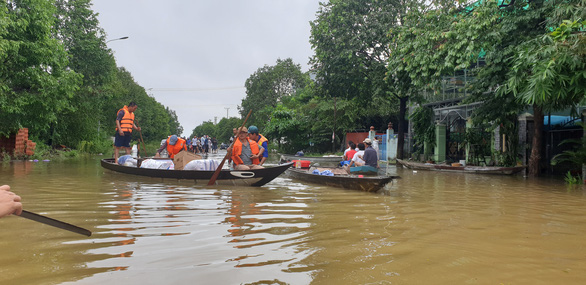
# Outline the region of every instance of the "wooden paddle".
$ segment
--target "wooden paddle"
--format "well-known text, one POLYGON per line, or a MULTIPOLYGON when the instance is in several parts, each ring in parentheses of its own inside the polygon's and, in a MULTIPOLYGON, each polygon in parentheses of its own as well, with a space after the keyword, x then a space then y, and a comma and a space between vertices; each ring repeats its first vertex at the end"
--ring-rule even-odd
MULTIPOLYGON (((230 155, 232 153, 228 152, 227 153, 217 168, 207 185, 209 186, 214 184, 216 180, 219 175, 223 165, 230 155)), ((242 128, 244 127, 248 119, 251 114, 252 110, 250 110, 244 121, 242 125, 238 130, 236 137, 228 148, 229 150, 233 146, 236 140, 237 140, 242 128)))
POLYGON ((55 227, 73 232, 79 234, 84 235, 89 237, 92 233, 88 230, 68 223, 51 218, 41 215, 24 210, 23 210, 20 216, 21 217, 35 221, 55 227))
POLYGON ((143 147, 143 154, 146 153, 145 157, 148 157, 148 151, 146 149, 146 145, 145 145, 141 130, 141 129, 136 119, 135 122, 138 128, 140 128, 139 131, 140 136, 143 147))

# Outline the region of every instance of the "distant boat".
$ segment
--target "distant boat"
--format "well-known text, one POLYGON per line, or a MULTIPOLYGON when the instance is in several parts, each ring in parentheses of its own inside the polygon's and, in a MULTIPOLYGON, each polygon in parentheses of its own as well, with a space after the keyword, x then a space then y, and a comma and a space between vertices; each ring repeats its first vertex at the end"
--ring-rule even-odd
POLYGON ((511 175, 520 172, 526 168, 526 166, 505 167, 495 166, 454 166, 442 164, 421 163, 397 159, 397 163, 398 162, 405 167, 415 170, 430 170, 434 171, 457 172, 467 173, 484 174, 511 175))
POLYGON ((286 175, 292 178, 306 182, 347 189, 364 191, 367 192, 376 192, 395 179, 399 178, 399 176, 368 176, 348 174, 340 168, 313 168, 308 169, 290 168, 286 171, 286 175), (330 171, 335 174, 332 176, 313 174, 316 169, 320 172, 327 170, 332 170, 330 171))
MULTIPOLYGON (((134 166, 126 166, 115 163, 113 158, 101 159, 101 166, 112 171, 128 174, 159 178, 186 179, 195 181, 196 183, 207 184, 211 178, 215 171, 213 170, 208 171, 200 170, 175 170, 142 168, 134 166)), ((226 169, 221 170, 216 181, 216 185, 231 185, 254 186, 262 186, 274 179, 284 172, 287 168, 291 167, 294 163, 288 163, 272 167, 268 167, 261 169, 241 171, 242 170, 230 170, 226 169)))

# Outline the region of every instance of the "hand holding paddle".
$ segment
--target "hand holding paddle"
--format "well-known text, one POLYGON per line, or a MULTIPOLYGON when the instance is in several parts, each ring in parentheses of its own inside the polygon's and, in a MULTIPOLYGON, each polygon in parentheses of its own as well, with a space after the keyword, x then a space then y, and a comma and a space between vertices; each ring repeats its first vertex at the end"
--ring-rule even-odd
POLYGON ((0 188, 0 217, 6 216, 11 214, 20 215, 22 211, 21 197, 10 191, 10 186, 6 185, 2 185, 0 188))
MULTIPOLYGON (((231 153, 232 152, 228 151, 227 152, 225 156, 217 168, 207 185, 210 186, 214 184, 226 160, 227 160, 231 153)), ((252 110, 250 110, 243 123, 241 127, 241 128, 238 129, 237 136, 228 148, 228 150, 231 150, 236 140, 237 140, 242 128, 244 127, 248 119, 251 114, 252 110)))
POLYGON ((10 186, 6 185, 2 185, 0 188, 0 217, 1 217, 13 214, 25 218, 63 229, 87 236, 91 236, 91 231, 74 225, 37 214, 27 211, 22 209, 21 197, 10 191, 10 186))

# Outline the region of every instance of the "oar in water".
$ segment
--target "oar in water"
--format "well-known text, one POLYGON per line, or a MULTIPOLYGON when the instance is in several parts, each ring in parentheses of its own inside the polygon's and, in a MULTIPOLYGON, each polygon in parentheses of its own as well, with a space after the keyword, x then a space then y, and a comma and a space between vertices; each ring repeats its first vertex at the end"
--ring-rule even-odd
MULTIPOLYGON (((218 177, 223 165, 231 153, 227 152, 225 156, 217 168, 207 185, 213 185, 218 177)), ((228 148, 229 149, 233 146, 241 131, 241 130, 245 125, 248 119, 251 114, 252 110, 250 110, 243 123, 241 127, 238 129, 237 136, 228 148)))
POLYGON ((68 223, 51 218, 41 215, 24 210, 23 210, 20 216, 21 217, 35 221, 55 227, 73 232, 79 234, 84 235, 89 237, 92 233, 88 230, 68 223))

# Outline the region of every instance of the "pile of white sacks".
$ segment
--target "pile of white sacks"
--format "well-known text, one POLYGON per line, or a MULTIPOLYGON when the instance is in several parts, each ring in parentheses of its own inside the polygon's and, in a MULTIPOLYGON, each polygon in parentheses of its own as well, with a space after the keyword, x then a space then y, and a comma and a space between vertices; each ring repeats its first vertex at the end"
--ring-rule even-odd
MULTIPOLYGON (((196 170, 211 171, 215 171, 219 165, 218 161, 211 159, 207 159, 205 160, 195 160, 191 161, 185 165, 184 170, 196 170)), ((161 169, 174 170, 174 165, 173 160, 147 159, 141 163, 141 168, 157 169, 161 169)), ((126 155, 119 157, 118 163, 125 166, 137 166, 137 160, 133 158, 129 155, 126 155)))

